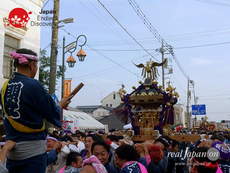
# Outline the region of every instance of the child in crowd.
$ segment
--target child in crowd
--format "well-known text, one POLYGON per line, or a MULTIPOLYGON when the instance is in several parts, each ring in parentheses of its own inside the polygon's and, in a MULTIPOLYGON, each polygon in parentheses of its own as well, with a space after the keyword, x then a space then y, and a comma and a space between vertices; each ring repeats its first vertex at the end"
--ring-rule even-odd
POLYGON ((80 173, 80 172, 82 168, 83 160, 80 154, 75 152, 72 152, 68 154, 66 162, 66 166, 64 167, 59 171, 57 172, 60 173, 80 173))

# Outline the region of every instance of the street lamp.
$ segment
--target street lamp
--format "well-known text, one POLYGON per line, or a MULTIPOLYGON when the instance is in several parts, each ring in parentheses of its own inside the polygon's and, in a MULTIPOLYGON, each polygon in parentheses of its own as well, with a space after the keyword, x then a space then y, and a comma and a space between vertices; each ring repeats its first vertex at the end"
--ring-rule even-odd
POLYGON ((69 18, 61 20, 57 23, 61 23, 62 22, 66 24, 69 23, 73 23, 74 22, 74 18, 69 18))
POLYGON ((64 76, 65 68, 64 63, 65 57, 65 53, 69 52, 70 53, 71 53, 70 57, 66 60, 66 61, 71 68, 75 66, 74 65, 76 62, 75 58, 72 55, 72 54, 76 49, 77 47, 78 39, 82 36, 85 38, 85 42, 81 45, 79 45, 81 48, 77 54, 77 55, 79 59, 79 61, 84 61, 86 55, 82 48, 82 46, 84 46, 86 44, 87 40, 86 36, 84 35, 81 35, 77 37, 76 41, 75 41, 71 43, 66 46, 65 45, 65 37, 63 37, 63 51, 62 68, 62 86, 61 97, 63 98, 64 82, 64 76))
MULTIPOLYGON (((56 68, 57 64, 58 44, 58 32, 59 28, 65 26, 63 25, 59 25, 60 23, 64 23, 66 24, 74 22, 74 18, 69 18, 61 20, 59 20, 59 14, 58 12, 53 14, 53 18, 52 33, 51 49, 50 60, 51 65, 50 66, 50 71, 49 88, 49 93, 51 96, 54 92, 55 94, 56 76, 56 68)), ((59 10, 59 1, 54 1, 54 8, 57 9, 57 5, 59 10)))

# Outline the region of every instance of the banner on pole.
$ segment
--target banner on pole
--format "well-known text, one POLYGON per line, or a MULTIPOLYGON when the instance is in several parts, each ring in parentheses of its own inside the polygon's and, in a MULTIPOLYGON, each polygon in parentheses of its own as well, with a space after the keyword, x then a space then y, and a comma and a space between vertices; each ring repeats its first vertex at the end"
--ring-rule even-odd
POLYGON ((71 79, 66 79, 68 80, 64 80, 64 89, 63 98, 66 98, 71 92, 71 79))
POLYGON ((65 131, 68 129, 69 124, 68 120, 67 122, 65 118, 64 117, 63 126, 62 128, 64 132, 65 131))
POLYGON ((104 125, 105 129, 105 133, 108 133, 109 132, 108 125, 104 125))

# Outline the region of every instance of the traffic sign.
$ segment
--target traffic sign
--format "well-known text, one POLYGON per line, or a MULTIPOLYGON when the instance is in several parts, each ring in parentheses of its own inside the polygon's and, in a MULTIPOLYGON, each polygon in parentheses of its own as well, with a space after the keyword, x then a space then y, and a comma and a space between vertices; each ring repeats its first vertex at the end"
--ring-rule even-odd
POLYGON ((56 105, 58 105, 59 101, 55 93, 52 95, 53 100, 55 101, 56 105))
POLYGON ((192 115, 206 115, 206 109, 205 105, 192 105, 192 115))

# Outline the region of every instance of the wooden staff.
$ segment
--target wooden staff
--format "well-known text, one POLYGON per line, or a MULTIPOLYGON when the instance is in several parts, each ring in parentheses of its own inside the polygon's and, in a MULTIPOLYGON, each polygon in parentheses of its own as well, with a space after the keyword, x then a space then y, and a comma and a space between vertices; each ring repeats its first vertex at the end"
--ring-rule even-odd
MULTIPOLYGON (((67 97, 70 97, 71 95, 75 96, 76 94, 84 85, 85 84, 81 83, 66 97, 69 101, 70 100, 74 97, 70 98, 67 97)), ((62 124, 61 122, 61 129, 62 127, 61 131, 63 128, 63 110, 61 110, 61 120, 62 124)), ((65 110, 68 110, 68 108, 65 108, 65 110)))
POLYGON ((85 84, 81 83, 67 96, 68 101, 69 100, 73 99, 72 98, 68 99, 68 97, 72 96, 71 95, 75 96, 76 94, 84 85, 85 84))

